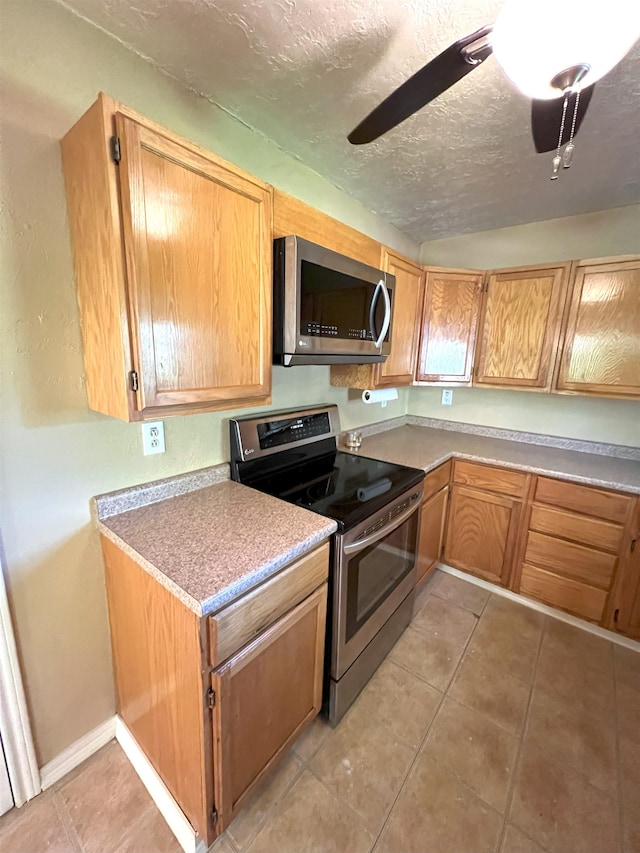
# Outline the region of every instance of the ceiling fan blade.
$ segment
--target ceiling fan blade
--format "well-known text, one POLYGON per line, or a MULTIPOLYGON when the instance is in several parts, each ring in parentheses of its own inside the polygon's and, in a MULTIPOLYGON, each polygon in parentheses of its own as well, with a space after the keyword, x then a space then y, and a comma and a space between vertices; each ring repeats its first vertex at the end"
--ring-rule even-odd
POLYGON ((462 39, 458 40, 406 81, 369 114, 348 136, 348 141, 355 145, 372 142, 432 101, 484 61, 493 51, 488 37, 493 27, 487 26, 462 39))
MULTIPOLYGON (((562 115, 563 102, 564 98, 561 96, 551 100, 533 100, 531 114, 532 132, 535 148, 538 153, 548 152, 557 149, 562 115)), ((581 91, 575 126, 574 137, 578 132, 589 105, 595 84, 593 84, 581 91)), ((575 102, 575 95, 571 95, 569 99, 561 144, 565 144, 569 140, 575 102)))

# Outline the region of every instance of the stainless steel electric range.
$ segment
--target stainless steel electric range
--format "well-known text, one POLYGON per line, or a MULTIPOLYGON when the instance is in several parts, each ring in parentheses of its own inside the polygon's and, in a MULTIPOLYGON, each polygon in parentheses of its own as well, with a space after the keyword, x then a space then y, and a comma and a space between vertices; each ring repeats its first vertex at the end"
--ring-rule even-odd
POLYGON ((273 413, 230 421, 231 472, 234 480, 336 520, 338 527, 331 549, 325 691, 325 710, 334 725, 344 714, 409 623, 412 615, 420 509, 423 490, 424 471, 337 450, 336 437, 340 430, 337 406, 332 405, 311 409, 273 413))

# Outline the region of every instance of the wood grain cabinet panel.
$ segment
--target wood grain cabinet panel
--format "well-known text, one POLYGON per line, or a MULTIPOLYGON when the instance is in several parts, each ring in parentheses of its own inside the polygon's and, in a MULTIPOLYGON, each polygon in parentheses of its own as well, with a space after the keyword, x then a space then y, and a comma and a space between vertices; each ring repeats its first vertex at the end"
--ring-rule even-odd
POLYGON ((384 387, 396 387, 410 385, 413 380, 417 355, 419 331, 419 321, 422 305, 424 274, 423 268, 383 247, 381 257, 376 265, 395 276, 396 281, 393 299, 393 313, 391 339, 391 350, 385 361, 378 364, 360 364, 332 365, 330 372, 330 385, 363 389, 372 389, 384 387))
POLYGON ((425 501, 434 494, 439 491, 445 486, 449 484, 451 473, 452 462, 449 460, 426 474, 424 481, 424 496, 423 500, 425 501))
POLYGON ((444 553, 444 562, 452 566, 503 586, 508 584, 511 571, 521 509, 520 502, 507 497, 455 484, 451 488, 451 495, 444 553))
POLYGON ((214 710, 214 754, 217 803, 221 830, 225 829, 255 786, 277 758, 311 719, 316 716, 321 708, 327 590, 325 583, 303 602, 212 674, 211 682, 216 698, 214 710))
POLYGON ((608 263, 580 262, 575 268, 575 275, 556 388, 563 391, 633 397, 640 396, 640 257, 627 261, 608 263))
POLYGON ((630 496, 565 481, 539 476, 536 480, 534 496, 535 502, 560 507, 580 513, 620 524, 626 521, 633 500, 630 496))
POLYGON ((567 577, 558 575, 531 565, 525 564, 522 570, 520 592, 533 598, 582 618, 597 622, 601 620, 607 600, 607 592, 567 577))
POLYGON ((96 410, 127 420, 269 403, 271 383, 271 308, 272 268, 271 189, 265 184, 103 95, 62 140, 63 162, 83 336, 89 405, 96 410), (113 160, 113 138, 118 140, 120 154, 113 160))
POLYGON ((529 531, 525 556, 525 562, 552 570, 558 574, 588 583, 606 590, 610 587, 617 559, 615 555, 576 543, 560 539, 533 531, 529 531))
POLYGON ((527 475, 511 469, 493 466, 462 460, 455 460, 453 478, 454 482, 508 495, 515 497, 521 497, 526 487, 527 481, 527 475))
POLYGON ((478 271, 464 271, 427 269, 419 353, 415 378, 418 383, 471 385, 474 352, 484 274, 478 271))
POLYGON ((384 248, 382 254, 382 268, 395 276, 395 284, 391 347, 390 353, 385 362, 378 366, 377 387, 394 387, 412 384, 417 354, 419 327, 417 322, 422 306, 424 275, 423 268, 412 263, 384 248))
POLYGON ((610 616, 607 626, 636 640, 640 640, 640 497, 635 497, 630 524, 629 522, 621 551, 621 560, 616 583, 613 593, 613 605, 609 608, 610 616))
POLYGON ((474 384, 545 390, 550 390, 565 299, 569 264, 555 266, 494 271, 488 275, 483 298, 474 380, 474 384))
POLYGON ((448 494, 449 490, 448 486, 445 486, 422 503, 418 544, 417 567, 417 583, 421 582, 428 575, 440 558, 443 544, 447 509, 448 494))
POLYGON ((611 596, 618 597, 623 586, 620 576, 620 564, 626 548, 630 550, 630 526, 635 499, 627 495, 541 476, 536 478, 527 523, 528 531, 523 546, 521 570, 515 574, 514 590, 581 617, 609 627, 614 609, 611 596))
POLYGON ((251 641, 267 627, 296 605, 328 579, 329 546, 328 542, 291 564, 259 586, 221 610, 209 617, 210 641, 210 661, 213 666, 219 665, 239 649, 251 641))

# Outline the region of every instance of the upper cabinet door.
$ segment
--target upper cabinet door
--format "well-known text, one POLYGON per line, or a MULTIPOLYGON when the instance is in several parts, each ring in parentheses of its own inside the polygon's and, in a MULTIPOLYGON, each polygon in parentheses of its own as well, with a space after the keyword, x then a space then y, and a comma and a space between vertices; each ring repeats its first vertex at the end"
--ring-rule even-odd
POLYGON ((493 272, 488 275, 483 301, 474 384, 484 385, 531 388, 550 390, 565 295, 569 264, 551 267, 529 268, 493 272))
POLYGON ((421 382, 454 384, 470 384, 479 312, 483 273, 470 271, 427 270, 420 351, 416 372, 416 380, 421 382))
POLYGON ((582 262, 576 266, 571 302, 568 315, 557 385, 557 389, 576 392, 637 397, 640 393, 640 257, 624 262, 604 263, 582 262))
POLYGON ((417 348, 424 276, 423 268, 412 263, 383 248, 382 257, 382 268, 396 277, 394 296, 391 342, 391 350, 385 362, 380 365, 377 386, 388 386, 408 385, 412 382, 417 353, 417 348))
POLYGON ((153 407, 172 406, 222 408, 235 401, 267 401, 270 393, 271 349, 271 196, 265 185, 231 169, 197 147, 179 143, 118 113, 115 120, 121 146, 120 183, 134 362, 139 375, 138 408, 143 411, 153 407))

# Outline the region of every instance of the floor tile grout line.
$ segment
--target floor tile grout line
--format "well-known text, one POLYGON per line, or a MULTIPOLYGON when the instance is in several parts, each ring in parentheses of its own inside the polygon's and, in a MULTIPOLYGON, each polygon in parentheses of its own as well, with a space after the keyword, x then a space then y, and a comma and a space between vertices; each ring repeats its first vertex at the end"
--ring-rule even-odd
MULTIPOLYGON (((456 667, 445 691, 441 691, 441 697, 431 720, 420 743, 417 748, 413 759, 403 779, 396 796, 393 801, 382 826, 371 848, 373 851, 380 840, 390 819, 394 809, 421 754, 435 721, 447 695, 448 689, 455 677, 461 665, 462 660, 469 644, 479 624, 481 617, 477 617, 477 620, 465 644, 456 667)), ((421 611, 428 600, 428 595, 425 602, 420 609, 421 611)))
MULTIPOLYGON (((529 696, 525 716, 524 723, 522 727, 507 796, 504 815, 504 820, 499 842, 498 850, 502 847, 508 824, 515 793, 516 783, 522 757, 523 748, 528 729, 530 718, 538 666, 544 637, 548 626, 548 617, 545 616, 538 641, 538 645, 536 657, 531 680, 529 696)), ((544 849, 543 845, 533 838, 537 844, 544 849)))
POLYGON ((74 845, 77 853, 85 853, 83 846, 69 812, 63 799, 58 791, 54 790, 52 794, 52 800, 69 837, 74 845))
POLYGON ((615 733, 616 737, 616 782, 618 806, 618 819, 619 849, 622 849, 625 831, 624 796, 622 782, 621 751, 618 706, 618 686, 616 670, 615 651, 615 647, 612 652, 613 660, 613 682, 614 704, 615 733))

